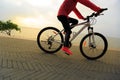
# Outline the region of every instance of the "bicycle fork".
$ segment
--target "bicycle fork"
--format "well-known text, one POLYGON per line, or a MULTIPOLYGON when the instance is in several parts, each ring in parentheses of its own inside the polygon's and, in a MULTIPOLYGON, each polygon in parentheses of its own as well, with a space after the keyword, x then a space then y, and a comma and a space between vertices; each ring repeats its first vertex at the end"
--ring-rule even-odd
POLYGON ((88 27, 88 34, 91 34, 91 36, 89 36, 89 47, 92 48, 96 48, 95 40, 94 35, 93 27, 88 27))

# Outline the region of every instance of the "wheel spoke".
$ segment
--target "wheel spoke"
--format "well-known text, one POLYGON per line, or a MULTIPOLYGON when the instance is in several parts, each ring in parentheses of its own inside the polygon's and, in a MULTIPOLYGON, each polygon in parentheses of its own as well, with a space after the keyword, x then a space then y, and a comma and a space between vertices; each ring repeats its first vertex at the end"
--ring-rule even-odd
POLYGON ((107 41, 105 37, 102 35, 98 33, 94 33, 94 39, 93 41, 91 37, 91 39, 89 37, 90 36, 93 34, 89 34, 84 37, 81 41, 80 46, 80 50, 83 55, 84 56, 88 59, 93 59, 91 60, 96 59, 97 59, 104 55, 107 49, 107 45, 108 47, 107 42, 107 41), (90 41, 89 42, 89 38, 90 40, 90 41))
POLYGON ((58 32, 61 32, 57 29, 52 27, 49 27, 42 29, 39 33, 37 37, 37 41, 38 45, 40 48, 41 49, 46 52, 49 53, 54 53, 58 51, 62 46, 63 41, 63 37, 61 33, 58 32))

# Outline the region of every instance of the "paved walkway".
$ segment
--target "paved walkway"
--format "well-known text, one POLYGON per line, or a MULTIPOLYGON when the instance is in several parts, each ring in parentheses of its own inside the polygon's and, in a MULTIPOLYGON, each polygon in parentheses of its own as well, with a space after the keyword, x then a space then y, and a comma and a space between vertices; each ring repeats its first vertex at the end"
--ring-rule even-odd
POLYGON ((80 53, 78 47, 72 47, 72 49, 71 50, 75 53, 71 56, 68 56, 61 51, 57 52, 57 53, 52 55, 48 54, 46 54, 39 49, 35 41, 25 40, 16 39, 10 38, 0 37, 0 80, 120 80, 120 52, 116 51, 108 51, 106 55, 100 59, 95 61, 90 61, 85 59, 80 53))

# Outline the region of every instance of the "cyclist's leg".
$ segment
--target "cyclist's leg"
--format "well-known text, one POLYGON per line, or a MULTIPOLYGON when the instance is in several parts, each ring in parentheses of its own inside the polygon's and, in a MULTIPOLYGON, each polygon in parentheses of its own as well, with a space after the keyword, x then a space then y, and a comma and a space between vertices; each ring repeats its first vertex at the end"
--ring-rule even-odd
POLYGON ((69 17, 68 20, 69 23, 71 23, 71 25, 75 25, 78 24, 78 20, 74 18, 69 17))
POLYGON ((58 16, 58 18, 61 22, 64 28, 66 33, 65 36, 65 40, 64 45, 65 49, 63 49, 66 53, 66 50, 68 54, 72 54, 71 51, 68 50, 69 44, 70 34, 72 33, 70 27, 67 16, 58 16))
POLYGON ((63 16, 58 16, 58 19, 62 24, 65 30, 65 33, 67 31, 71 31, 69 23, 68 18, 69 17, 65 16, 61 15, 63 16))
POLYGON ((65 16, 58 16, 58 18, 61 22, 64 28, 66 33, 65 36, 65 41, 64 46, 68 47, 69 45, 69 40, 71 32, 70 26, 68 20, 69 19, 65 16))

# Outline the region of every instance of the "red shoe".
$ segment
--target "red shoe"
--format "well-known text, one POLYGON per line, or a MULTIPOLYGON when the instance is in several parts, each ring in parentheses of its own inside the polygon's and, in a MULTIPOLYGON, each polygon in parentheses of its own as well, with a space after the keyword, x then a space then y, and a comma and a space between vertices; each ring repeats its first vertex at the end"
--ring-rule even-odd
POLYGON ((72 55, 72 53, 69 49, 68 47, 62 47, 62 51, 63 51, 68 55, 72 55))

